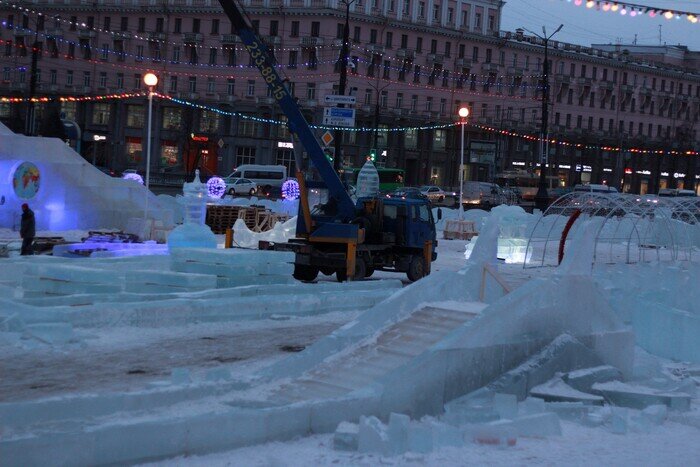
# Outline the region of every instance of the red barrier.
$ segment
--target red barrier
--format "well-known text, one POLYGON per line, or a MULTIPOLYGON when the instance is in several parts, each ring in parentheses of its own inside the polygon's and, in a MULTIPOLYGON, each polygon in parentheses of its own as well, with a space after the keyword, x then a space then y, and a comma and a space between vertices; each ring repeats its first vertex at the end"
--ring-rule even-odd
POLYGON ((558 264, 561 264, 562 260, 563 260, 565 243, 569 232, 571 228, 580 215, 582 210, 576 209, 572 214, 569 219, 562 233, 559 245, 558 254, 558 264))

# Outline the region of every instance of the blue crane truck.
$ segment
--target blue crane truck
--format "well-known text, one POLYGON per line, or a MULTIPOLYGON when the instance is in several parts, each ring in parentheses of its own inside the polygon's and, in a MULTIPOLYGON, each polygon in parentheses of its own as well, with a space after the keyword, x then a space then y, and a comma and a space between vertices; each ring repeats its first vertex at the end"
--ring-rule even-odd
POLYGON ((275 248, 295 252, 294 277, 302 281, 313 281, 320 272, 327 275, 335 274, 339 281, 364 279, 377 270, 405 272, 410 281, 415 281, 430 273, 431 262, 438 258, 435 250, 437 243, 435 225, 429 200, 425 199, 384 198, 380 196, 361 198, 354 202, 332 166, 277 70, 273 57, 264 41, 259 37, 238 0, 218 0, 232 24, 234 34, 238 35, 273 96, 285 114, 290 132, 297 137, 306 151, 322 182, 307 182, 301 173, 297 174, 301 194, 295 239, 275 248), (308 191, 309 187, 328 191, 327 202, 310 209, 308 191))

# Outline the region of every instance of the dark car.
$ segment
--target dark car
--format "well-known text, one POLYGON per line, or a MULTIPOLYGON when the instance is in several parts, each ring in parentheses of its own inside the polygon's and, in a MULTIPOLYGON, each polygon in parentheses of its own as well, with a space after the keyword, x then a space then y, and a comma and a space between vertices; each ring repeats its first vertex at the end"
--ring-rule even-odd
POLYGON ((427 199, 426 195, 421 192, 419 188, 411 187, 402 187, 404 188, 399 188, 387 194, 386 197, 390 198, 413 199, 427 199))

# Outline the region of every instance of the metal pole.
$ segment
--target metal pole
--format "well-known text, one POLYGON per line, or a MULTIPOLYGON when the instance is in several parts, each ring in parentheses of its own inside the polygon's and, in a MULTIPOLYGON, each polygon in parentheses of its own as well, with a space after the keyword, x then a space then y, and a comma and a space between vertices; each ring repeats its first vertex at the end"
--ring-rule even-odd
POLYGON ((35 109, 33 99, 35 96, 37 81, 38 42, 38 32, 37 30, 32 47, 31 65, 30 76, 29 96, 26 120, 25 129, 25 134, 29 136, 34 135, 35 123, 35 109))
POLYGON ((465 129, 465 125, 466 121, 462 119, 461 132, 461 143, 459 175, 460 192, 459 203, 459 220, 462 221, 464 212, 463 205, 463 189, 464 179, 463 181, 464 173, 464 147, 465 129))
POLYGON ((149 88, 148 101, 148 111, 147 132, 147 136, 146 155, 147 159, 146 164, 146 179, 145 184, 147 189, 150 189, 150 173, 151 145, 152 118, 152 99, 153 93, 152 88, 149 88))
MULTIPOLYGON (((341 48, 340 67, 340 77, 338 90, 340 95, 345 95, 347 83, 347 62, 349 51, 349 25, 350 5, 356 0, 344 0, 346 7, 346 12, 345 23, 343 33, 343 43, 341 48)), ((335 134, 334 151, 335 149, 334 162, 334 168, 338 173, 342 167, 342 159, 341 157, 343 134, 342 130, 336 130, 335 134)), ((344 107, 344 105, 339 105, 340 107, 344 107)))
POLYGON ((540 174, 537 193, 535 199, 536 207, 544 213, 548 203, 548 195, 546 185, 546 141, 548 129, 548 108, 549 86, 548 38, 544 36, 544 56, 543 79, 542 119, 541 124, 541 134, 539 147, 540 153, 540 174))

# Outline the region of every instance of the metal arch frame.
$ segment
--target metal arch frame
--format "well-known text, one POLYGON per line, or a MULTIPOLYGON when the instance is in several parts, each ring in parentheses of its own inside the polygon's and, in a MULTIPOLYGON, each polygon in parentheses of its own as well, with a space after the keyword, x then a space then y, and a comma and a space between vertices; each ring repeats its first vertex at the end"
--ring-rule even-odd
MULTIPOLYGON (((643 241, 654 237, 653 227, 663 225, 662 229, 668 236, 672 260, 691 261, 694 249, 700 249, 700 242, 696 245, 695 238, 700 239, 700 199, 690 198, 677 199, 673 198, 661 198, 651 195, 609 194, 586 192, 572 192, 561 197, 551 204, 534 225, 527 243, 523 267, 545 267, 549 243, 553 241, 552 233, 560 222, 564 226, 569 215, 567 211, 579 209, 590 218, 600 216, 605 218, 597 229, 594 254, 594 263, 600 259, 598 251, 604 240, 608 240, 609 246, 608 260, 611 264, 616 262, 613 252, 613 239, 627 240, 625 263, 645 261, 643 241), (611 237, 601 238, 603 230, 611 219, 619 218, 611 237), (544 244, 541 255, 535 262, 531 261, 535 255, 535 244, 544 244), (637 241, 637 260, 632 259, 632 241, 635 236, 637 241), (556 216, 548 226, 544 219, 549 216, 556 216), (630 221, 629 234, 621 229, 630 221), (685 224, 680 230, 676 222, 685 224), (546 232, 538 236, 538 229, 546 232)), ((656 249, 656 259, 661 260, 660 250, 656 249)))

